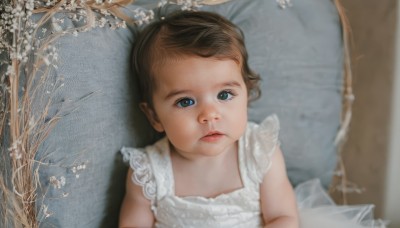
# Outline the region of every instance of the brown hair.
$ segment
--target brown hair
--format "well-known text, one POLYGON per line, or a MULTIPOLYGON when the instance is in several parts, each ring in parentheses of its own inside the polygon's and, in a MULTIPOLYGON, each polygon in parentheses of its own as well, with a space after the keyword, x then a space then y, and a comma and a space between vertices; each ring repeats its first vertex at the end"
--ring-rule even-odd
POLYGON ((150 24, 140 33, 133 50, 133 70, 139 80, 140 91, 142 96, 141 101, 146 102, 152 107, 152 93, 156 89, 155 74, 160 65, 164 64, 167 60, 181 58, 187 56, 198 56, 206 58, 231 59, 238 63, 241 67, 242 75, 248 91, 248 96, 250 101, 258 98, 261 93, 259 86, 260 77, 250 69, 247 62, 248 56, 244 41, 244 36, 241 30, 235 25, 221 16, 217 14, 209 12, 180 11, 150 24))

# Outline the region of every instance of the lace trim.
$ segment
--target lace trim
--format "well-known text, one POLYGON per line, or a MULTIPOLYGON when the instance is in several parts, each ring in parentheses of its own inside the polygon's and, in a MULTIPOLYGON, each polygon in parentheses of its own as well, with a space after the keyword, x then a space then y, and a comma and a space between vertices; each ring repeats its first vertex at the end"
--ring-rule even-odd
POLYGON ((156 184, 152 169, 150 165, 149 159, 145 153, 139 150, 131 148, 122 148, 121 153, 123 154, 123 158, 125 162, 129 161, 129 165, 134 171, 131 178, 134 183, 142 187, 143 193, 146 198, 152 201, 155 199, 156 193, 156 184))
POLYGON ((257 140, 261 145, 260 150, 255 150, 254 155, 256 159, 258 168, 262 173, 261 180, 265 174, 269 169, 271 165, 271 156, 273 155, 280 143, 278 139, 280 127, 278 117, 274 114, 269 116, 260 124, 255 133, 257 140))
POLYGON ((170 152, 169 143, 168 139, 165 137, 152 146, 145 149, 153 151, 155 153, 148 153, 149 157, 152 162, 154 169, 154 176, 157 183, 157 199, 161 199, 168 195, 173 195, 175 191, 174 189, 174 185, 172 168, 172 164, 170 158, 170 152))

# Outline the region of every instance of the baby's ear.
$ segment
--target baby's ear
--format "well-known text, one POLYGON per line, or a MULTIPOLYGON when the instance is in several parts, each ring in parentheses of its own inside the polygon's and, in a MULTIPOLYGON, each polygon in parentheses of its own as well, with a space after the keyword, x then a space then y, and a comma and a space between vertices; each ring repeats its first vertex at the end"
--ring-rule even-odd
POLYGON ((144 102, 143 102, 141 103, 140 104, 140 108, 145 114, 150 123, 155 130, 159 132, 164 132, 164 129, 162 125, 157 116, 157 115, 154 110, 148 103, 144 102))

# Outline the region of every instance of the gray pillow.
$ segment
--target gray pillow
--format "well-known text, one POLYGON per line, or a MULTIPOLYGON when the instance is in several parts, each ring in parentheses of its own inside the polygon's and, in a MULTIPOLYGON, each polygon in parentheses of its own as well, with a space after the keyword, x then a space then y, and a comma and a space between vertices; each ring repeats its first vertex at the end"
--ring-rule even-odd
POLYGON ((331 0, 295 0, 290 8, 280 9, 276 1, 236 1, 217 6, 203 8, 207 10, 214 11, 226 16, 240 27, 245 35, 247 48, 249 52, 249 65, 262 76, 262 98, 251 104, 249 112, 250 119, 258 123, 269 114, 276 113, 280 119, 281 125, 280 137, 282 150, 285 156, 289 178, 294 185, 312 178, 320 178, 325 188, 330 184, 332 175, 336 165, 336 148, 333 143, 340 125, 343 53, 342 52, 341 27, 336 9, 331 0))
MULTIPOLYGON (((37 159, 50 164, 41 166, 40 171, 43 198, 38 198, 37 207, 40 212, 38 219, 42 221, 41 227, 117 227, 119 208, 123 197, 127 166, 123 165, 119 150, 123 146, 143 146, 156 140, 156 135, 137 106, 138 90, 130 70, 130 52, 137 28, 130 27, 126 29, 97 28, 85 33, 79 33, 77 37, 70 35, 63 37, 56 42, 60 61, 58 69, 50 73, 52 79, 64 77, 64 85, 54 96, 53 112, 62 107, 68 110, 67 115, 63 116, 40 149, 37 159), (43 219, 46 213, 52 213, 50 217, 43 219)), ((213 11, 224 15, 243 29, 250 58, 250 66, 262 75, 262 98, 251 104, 249 111, 250 120, 258 122, 271 113, 277 113, 281 123, 280 141, 286 160, 289 177, 294 186, 305 180, 318 177, 326 187, 329 183, 336 163, 336 149, 333 142, 340 123, 342 75, 342 45, 339 19, 333 3, 329 0, 295 0, 292 7, 281 9, 276 1, 252 0, 234 0, 220 5, 203 7, 200 10, 213 11)), ((129 9, 156 7, 158 1, 142 0, 134 3, 129 9)), ((66 17, 65 27, 78 26, 66 17)))

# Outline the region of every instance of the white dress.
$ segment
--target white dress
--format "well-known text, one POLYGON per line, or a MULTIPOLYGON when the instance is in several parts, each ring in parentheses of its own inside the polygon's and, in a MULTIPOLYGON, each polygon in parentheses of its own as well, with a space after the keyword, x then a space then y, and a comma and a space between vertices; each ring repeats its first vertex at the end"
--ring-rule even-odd
MULTIPOLYGON (((205 227, 209 228, 218 227, 262 227, 263 223, 261 215, 259 187, 264 175, 271 166, 270 158, 278 145, 279 122, 276 115, 270 115, 259 125, 249 122, 244 135, 240 138, 238 146, 239 168, 243 184, 243 188, 212 198, 207 198, 199 196, 179 197, 175 195, 173 174, 171 165, 169 145, 167 138, 163 138, 153 145, 140 149, 123 147, 121 151, 124 159, 134 171, 132 181, 142 187, 144 196, 151 201, 152 209, 156 219, 155 227, 186 227, 205 227)), ((359 225, 368 213, 368 206, 360 208, 362 213, 358 213, 358 209, 349 210, 345 209, 341 211, 324 192, 317 181, 310 181, 299 186, 297 194, 302 227, 347 227, 351 228, 364 227, 359 225), (315 196, 310 196, 307 191, 312 192, 315 196)))

